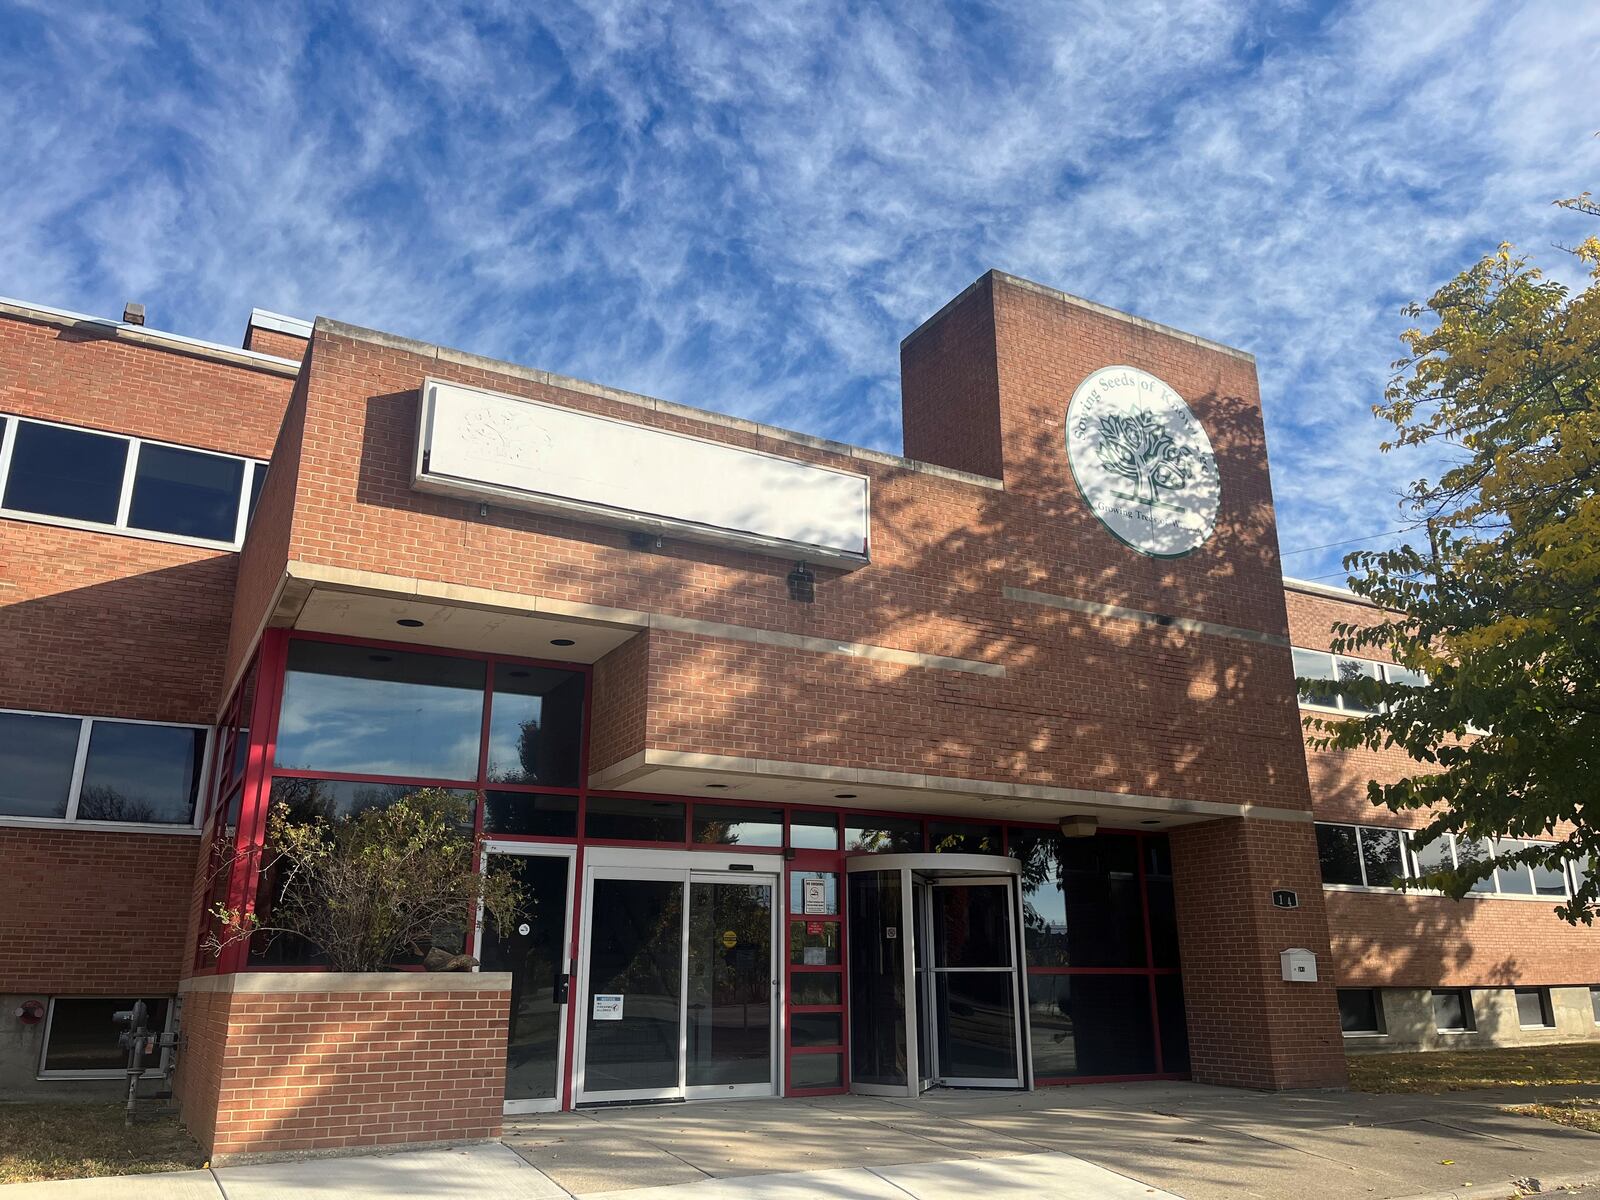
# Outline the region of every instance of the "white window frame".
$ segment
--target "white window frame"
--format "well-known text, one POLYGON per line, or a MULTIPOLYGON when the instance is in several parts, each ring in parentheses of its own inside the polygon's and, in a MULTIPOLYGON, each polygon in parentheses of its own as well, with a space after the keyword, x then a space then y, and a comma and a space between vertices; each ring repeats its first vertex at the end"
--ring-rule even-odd
POLYGON ((237 550, 242 546, 249 521, 249 501, 256 472, 267 470, 267 461, 175 443, 75 425, 7 412, 0 412, 0 418, 5 421, 4 435, 0 442, 0 518, 203 548, 237 550), (18 428, 25 422, 120 440, 128 444, 116 519, 111 524, 32 512, 4 507, 4 501, 18 428), (142 446, 146 444, 239 462, 244 465, 237 504, 234 536, 229 539, 210 539, 143 529, 127 525, 142 446))
MULTIPOLYGON (((80 1000, 103 1001, 117 998, 98 995, 73 994, 49 997, 35 1074, 35 1078, 40 1080, 63 1079, 119 1079, 127 1077, 126 1069, 46 1070, 46 1065, 57 1000, 80 1000)), ((139 1078, 144 1079, 158 1078, 164 1075, 171 1062, 173 1048, 161 1046, 158 1050, 157 1065, 147 1068, 139 1078)), ((149 998, 167 1000, 166 1024, 157 1033, 170 1033, 174 1031, 179 1005, 177 996, 156 993, 149 998)), ((108 1043, 118 1030, 114 1024, 107 1022, 108 1043)))
MULTIPOLYGON (((1343 659, 1374 669, 1380 682, 1395 683, 1400 681, 1391 677, 1391 672, 1409 670, 1400 665, 1305 647, 1294 646, 1292 652, 1323 657, 1329 660, 1334 672, 1335 680, 1329 681, 1336 684, 1339 660, 1343 659)), ((1300 696, 1297 687, 1297 699, 1300 708, 1314 711, 1359 717, 1371 714, 1364 710, 1345 708, 1343 696, 1336 695, 1334 704, 1325 704, 1307 700, 1300 696)))
POLYGON ((193 836, 199 833, 206 806, 206 793, 216 741, 213 726, 197 723, 168 722, 108 716, 92 716, 48 711, 0 708, 0 715, 38 716, 79 721, 80 725, 66 810, 62 817, 36 817, 0 814, 0 827, 104 829, 193 836), (93 727, 96 722, 153 726, 205 731, 205 738, 194 805, 190 821, 185 823, 78 820, 77 813, 93 727))
MULTIPOLYGON (((1399 832, 1401 839, 1402 850, 1401 857, 1402 877, 1409 881, 1423 876, 1412 843, 1415 830, 1362 825, 1345 821, 1316 821, 1315 825, 1355 829, 1357 838, 1356 851, 1362 884, 1323 883, 1323 890, 1393 894, 1398 890, 1388 885, 1373 885, 1368 882, 1367 867, 1362 841, 1363 831, 1399 832)), ((1559 897, 1548 895, 1511 893, 1500 890, 1498 868, 1487 879, 1493 890, 1469 891, 1464 898, 1490 898, 1554 904, 1575 894, 1576 888, 1573 863, 1563 864, 1564 895, 1559 897)), ((1441 838, 1449 846, 1451 867, 1460 867, 1456 834, 1446 832, 1441 838)), ((1445 894, 1435 889, 1411 887, 1404 890, 1409 894, 1440 896, 1445 894)), ((1523 864, 1516 868, 1528 872, 1530 885, 1534 883, 1531 865, 1523 864)), ((1544 844, 1535 839, 1509 839, 1530 844, 1544 844)))

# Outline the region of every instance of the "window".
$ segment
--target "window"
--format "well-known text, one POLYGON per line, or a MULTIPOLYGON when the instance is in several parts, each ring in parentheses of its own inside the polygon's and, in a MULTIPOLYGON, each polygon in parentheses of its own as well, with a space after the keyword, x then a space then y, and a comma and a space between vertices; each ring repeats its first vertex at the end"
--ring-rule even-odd
POLYGON ((1347 1036, 1366 1035, 1380 1035, 1386 1032, 1380 995, 1377 989, 1337 989, 1342 1032, 1347 1036))
POLYGON ((1600 1024, 1600 986, 1596 986, 1589 989, 1591 1002, 1592 1015, 1596 1024, 1600 1024))
POLYGON ((733 845, 743 847, 782 847, 783 811, 775 809, 702 804, 696 803, 693 809, 692 841, 702 844, 733 845))
POLYGON ((1360 827, 1359 832, 1363 864, 1367 887, 1389 887, 1405 878, 1401 830, 1360 827))
POLYGON ((548 795, 490 790, 485 793, 484 810, 484 831, 488 834, 573 838, 577 836, 577 815, 578 797, 571 795, 548 795))
POLYGON ((600 797, 591 797, 588 803, 586 817, 586 836, 593 838, 641 842, 685 842, 685 807, 684 803, 675 801, 600 797))
POLYGON ((838 813, 833 812, 791 810, 789 817, 790 827, 790 846, 795 849, 837 850, 840 846, 838 813))
POLYGON ((866 817, 851 813, 845 820, 845 851, 884 853, 922 852, 923 848, 923 831, 920 819, 896 817, 866 817))
POLYGON ((248 515, 265 475, 266 465, 251 459, 33 420, 0 420, 0 513, 234 547, 240 545, 248 515))
POLYGON ((1403 832, 1399 830, 1318 823, 1316 831, 1323 882, 1327 884, 1387 888, 1406 876, 1403 832))
POLYGON ((1359 714, 1375 712, 1375 705, 1349 692, 1352 687, 1359 688, 1361 681, 1370 680, 1415 687, 1427 686, 1427 676, 1397 665, 1294 647, 1292 657, 1296 676, 1300 680, 1299 699, 1305 704, 1359 714))
MULTIPOLYGON (((40 1076, 87 1075, 121 1077, 128 1065, 127 1052, 118 1047, 118 1036, 123 1027, 113 1021, 113 1013, 131 1010, 136 1001, 132 998, 73 998, 55 997, 50 1001, 40 1066, 40 1076)), ((149 1012, 148 1027, 155 1033, 169 1030, 171 1007, 170 998, 145 997, 149 1012)), ((148 1070, 160 1070, 165 1052, 160 1050, 144 1057, 148 1070)))
POLYGON ((9 711, 0 711, 0 817, 193 826, 209 738, 205 727, 9 711))
POLYGON ((1424 846, 1419 844, 1416 833, 1407 832, 1405 836, 1406 846, 1411 866, 1411 874, 1415 877, 1422 877, 1436 872, 1454 870, 1453 835, 1444 834, 1424 846))
POLYGON ((1470 992, 1466 989, 1433 990, 1432 997, 1436 1030, 1440 1032, 1470 1032, 1476 1030, 1470 992))
POLYGON ((489 742, 488 779, 491 783, 537 784, 549 787, 576 787, 578 783, 584 700, 584 676, 577 672, 500 662, 495 666, 489 742))
POLYGON ((1316 832, 1323 883, 1360 887, 1364 882, 1356 826, 1317 824, 1316 832))
POLYGON ((934 852, 943 852, 977 854, 1001 854, 1001 831, 999 826, 994 826, 942 821, 930 821, 928 829, 929 849, 934 852))
POLYGON ((487 664, 477 660, 294 638, 290 643, 276 751, 276 766, 283 769, 443 780, 477 780, 487 664))
POLYGON ((1516 988, 1514 991, 1520 1027, 1525 1028, 1552 1028, 1554 1024, 1549 988, 1540 988, 1516 988))

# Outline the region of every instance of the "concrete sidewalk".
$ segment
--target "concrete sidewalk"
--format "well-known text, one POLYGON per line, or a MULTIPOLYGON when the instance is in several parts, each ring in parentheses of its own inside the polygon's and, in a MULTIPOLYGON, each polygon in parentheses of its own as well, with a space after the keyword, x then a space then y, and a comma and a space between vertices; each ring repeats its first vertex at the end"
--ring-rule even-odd
POLYGON ((916 1100, 861 1097, 617 1108, 508 1119, 502 1144, 0 1188, 0 1200, 287 1200, 303 1198, 494 1200, 580 1197, 584 1200, 785 1200, 829 1196, 855 1200, 1023 1200, 1094 1198, 1160 1200, 1428 1200, 1450 1196, 1487 1200, 1565 1185, 1600 1180, 1600 1136, 1502 1112, 1502 1105, 1577 1094, 1600 1095, 1600 1088, 1513 1089, 1416 1097, 1314 1092, 1266 1094, 1185 1084, 1079 1086, 1028 1093, 935 1092, 916 1100))

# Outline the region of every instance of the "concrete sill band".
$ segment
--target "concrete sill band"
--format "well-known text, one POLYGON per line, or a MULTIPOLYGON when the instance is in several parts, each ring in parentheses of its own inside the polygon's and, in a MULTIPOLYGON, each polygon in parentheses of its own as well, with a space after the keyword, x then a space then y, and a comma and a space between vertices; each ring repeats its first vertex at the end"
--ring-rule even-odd
POLYGON ((508 972, 344 972, 256 971, 224 975, 192 976, 178 985, 181 993, 276 994, 289 993, 364 993, 489 992, 510 991, 512 975, 508 972))

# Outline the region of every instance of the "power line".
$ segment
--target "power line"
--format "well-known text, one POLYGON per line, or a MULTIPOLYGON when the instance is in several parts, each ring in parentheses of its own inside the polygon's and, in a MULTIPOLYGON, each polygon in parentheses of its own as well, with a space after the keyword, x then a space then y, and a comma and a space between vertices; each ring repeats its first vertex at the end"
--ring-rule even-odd
POLYGON ((1281 551, 1282 557, 1354 544, 1392 536, 1408 531, 1404 529, 1395 530, 1337 542, 1285 551, 1281 551))

